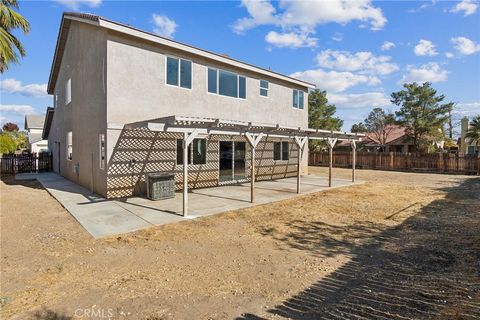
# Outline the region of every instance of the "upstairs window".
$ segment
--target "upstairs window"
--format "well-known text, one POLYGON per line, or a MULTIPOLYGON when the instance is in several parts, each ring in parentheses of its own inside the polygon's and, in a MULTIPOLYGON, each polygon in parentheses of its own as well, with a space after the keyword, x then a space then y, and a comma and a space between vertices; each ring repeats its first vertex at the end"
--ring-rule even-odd
POLYGON ((68 133, 67 131, 66 142, 66 158, 71 161, 73 158, 73 142, 72 133, 70 130, 68 133))
POLYGON ((211 68, 208 68, 208 92, 236 98, 246 99, 246 78, 235 73, 228 71, 211 68))
POLYGON ((273 159, 276 160, 289 160, 289 145, 288 141, 283 141, 281 142, 274 142, 273 159))
POLYGON ((304 93, 303 91, 294 89, 293 92, 293 108, 300 109, 304 109, 304 93))
POLYGON ((269 86, 269 82, 265 80, 260 80, 260 95, 263 96, 268 97, 269 86))
POLYGON ((218 92, 218 84, 217 69, 208 68, 208 92, 217 94, 218 92))
POLYGON ((234 73, 222 70, 219 70, 219 94, 222 95, 233 97, 238 97, 238 75, 234 73))
POLYGON ((65 85, 65 103, 66 105, 70 103, 71 101, 71 79, 68 79, 65 85))
MULTIPOLYGON (((206 139, 194 139, 192 143, 189 145, 187 153, 188 153, 188 164, 201 165, 206 163, 206 152, 207 154, 206 145, 206 139)), ((176 156, 177 165, 183 165, 183 139, 177 139, 177 158, 176 156)))
POLYGON ((167 56, 166 61, 166 83, 170 85, 177 86, 190 89, 192 88, 192 62, 188 60, 171 57, 167 56))

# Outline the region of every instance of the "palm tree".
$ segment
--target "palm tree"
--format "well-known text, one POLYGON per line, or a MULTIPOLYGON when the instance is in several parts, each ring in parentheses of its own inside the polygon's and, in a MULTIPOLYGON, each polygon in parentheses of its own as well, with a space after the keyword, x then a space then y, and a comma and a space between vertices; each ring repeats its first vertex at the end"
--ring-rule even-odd
POLYGON ((19 8, 17 0, 1 0, 0 7, 0 74, 7 70, 10 63, 18 63, 18 53, 23 57, 26 53, 24 48, 20 42, 11 32, 14 29, 19 28, 23 30, 24 34, 28 33, 30 28, 30 24, 24 17, 14 10, 19 8))
POLYGON ((474 118, 470 124, 469 128, 465 134, 465 138, 470 139, 472 144, 473 142, 477 143, 476 144, 477 147, 480 143, 480 115, 479 115, 474 118))

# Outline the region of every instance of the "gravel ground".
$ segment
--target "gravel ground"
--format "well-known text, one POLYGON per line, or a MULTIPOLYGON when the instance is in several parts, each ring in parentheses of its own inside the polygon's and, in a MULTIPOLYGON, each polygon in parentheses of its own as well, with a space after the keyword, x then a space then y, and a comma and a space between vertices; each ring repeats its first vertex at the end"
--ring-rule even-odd
MULTIPOLYGON (((360 185, 299 197, 285 201, 154 228, 101 240, 93 240, 60 205, 35 182, 16 182, 6 178, 1 181, 1 286, 0 299, 2 319, 283 319, 480 319, 480 177, 357 170, 358 178, 367 182, 360 185)), ((350 170, 334 169, 334 177, 349 178, 350 170)), ((313 174, 326 175, 326 168, 310 168, 313 174)))

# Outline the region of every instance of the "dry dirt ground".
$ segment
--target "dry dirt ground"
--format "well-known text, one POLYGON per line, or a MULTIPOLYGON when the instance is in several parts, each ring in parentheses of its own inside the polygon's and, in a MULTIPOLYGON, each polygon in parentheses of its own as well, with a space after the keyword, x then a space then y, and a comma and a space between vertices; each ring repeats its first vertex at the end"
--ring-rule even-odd
MULTIPOLYGON (((285 201, 159 227, 107 239, 93 240, 52 197, 35 182, 16 182, 6 178, 1 183, 1 286, 0 299, 2 319, 238 319, 480 319, 480 177, 402 173, 361 170, 357 175, 365 184, 308 195, 285 201)), ((334 176, 348 178, 350 170, 335 169, 334 176)), ((325 168, 310 168, 313 173, 326 174, 325 168)))

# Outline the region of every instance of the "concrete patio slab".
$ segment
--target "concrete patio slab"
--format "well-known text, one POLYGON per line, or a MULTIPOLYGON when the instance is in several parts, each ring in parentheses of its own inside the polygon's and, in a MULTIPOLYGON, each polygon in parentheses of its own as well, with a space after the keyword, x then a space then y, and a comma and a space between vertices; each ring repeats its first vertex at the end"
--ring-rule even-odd
MULTIPOLYGON (((152 201, 145 198, 135 197, 117 200, 107 200, 72 182, 54 173, 27 174, 17 174, 17 180, 28 180, 37 179, 48 192, 95 238, 105 237, 130 232, 157 225, 167 224, 219 213, 292 198, 298 196, 296 192, 296 178, 289 178, 271 181, 261 181, 255 183, 255 204, 250 203, 250 183, 192 190, 189 194, 189 213, 187 217, 182 217, 182 194, 177 192, 175 198, 158 201, 152 201)), ((328 178, 319 176, 309 175, 301 178, 301 195, 316 192, 328 189, 328 178)), ((351 181, 340 179, 333 179, 333 187, 342 187, 352 185, 351 181)))

